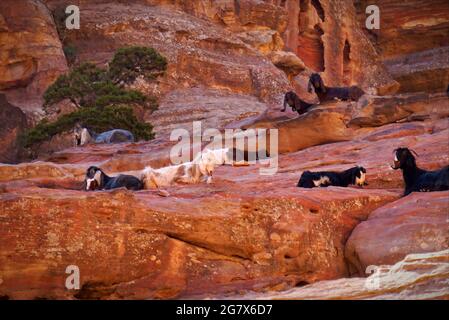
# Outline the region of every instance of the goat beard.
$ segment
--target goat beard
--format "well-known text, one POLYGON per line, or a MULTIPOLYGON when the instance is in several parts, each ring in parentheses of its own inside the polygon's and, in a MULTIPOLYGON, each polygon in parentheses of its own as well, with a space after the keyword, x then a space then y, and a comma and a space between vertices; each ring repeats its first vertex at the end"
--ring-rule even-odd
POLYGON ((398 161, 394 161, 394 163, 395 164, 391 165, 391 167, 393 170, 397 170, 400 169, 400 162, 398 161))

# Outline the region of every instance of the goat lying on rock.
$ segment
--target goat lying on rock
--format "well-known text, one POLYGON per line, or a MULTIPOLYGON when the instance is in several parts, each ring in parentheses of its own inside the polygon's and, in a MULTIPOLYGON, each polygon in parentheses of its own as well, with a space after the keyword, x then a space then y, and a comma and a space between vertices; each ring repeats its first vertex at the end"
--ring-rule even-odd
POLYGON ((208 183, 212 183, 212 177, 217 161, 213 152, 204 152, 206 153, 201 153, 191 162, 183 163, 178 165, 174 165, 158 169, 154 169, 150 167, 145 168, 142 174, 142 179, 145 189, 159 188, 169 186, 175 183, 182 183, 191 184, 198 183, 205 179, 208 183))
POLYGON ((329 87, 325 86, 323 81, 321 77, 318 73, 313 73, 310 77, 308 85, 308 90, 311 94, 313 88, 321 103, 335 99, 340 100, 348 101, 349 100, 354 101, 358 101, 361 96, 365 94, 363 90, 356 86, 346 87, 329 87))
POLYGON ((90 143, 103 144, 101 143, 107 144, 127 142, 134 142, 135 140, 134 135, 129 131, 120 129, 116 129, 105 132, 98 134, 86 128, 76 125, 74 131, 74 139, 75 147, 85 145, 90 143))
POLYGON ((308 103, 302 100, 297 96, 295 92, 291 91, 290 91, 285 94, 283 107, 284 107, 281 111, 281 112, 285 112, 288 105, 289 106, 293 109, 291 110, 298 112, 299 116, 307 112, 310 107, 314 105, 309 103, 308 103))
POLYGON ((425 192, 449 190, 449 165, 437 171, 427 171, 417 167, 415 158, 411 151, 407 148, 399 148, 394 151, 395 155, 393 169, 396 170, 401 169, 403 172, 403 176, 405 184, 405 189, 404 196, 405 196, 413 192, 425 192))
POLYGON ((114 177, 110 177, 103 172, 100 168, 93 166, 87 170, 84 184, 84 188, 86 191, 103 190, 108 190, 120 188, 125 188, 131 190, 137 191, 143 189, 143 183, 137 178, 133 176, 129 175, 121 175, 114 177))
POLYGON ((346 187, 349 185, 355 185, 362 186, 367 185, 366 180, 366 172, 365 168, 359 166, 347 170, 342 172, 313 172, 307 171, 303 172, 299 181, 297 187, 305 188, 324 187, 333 186, 346 187))

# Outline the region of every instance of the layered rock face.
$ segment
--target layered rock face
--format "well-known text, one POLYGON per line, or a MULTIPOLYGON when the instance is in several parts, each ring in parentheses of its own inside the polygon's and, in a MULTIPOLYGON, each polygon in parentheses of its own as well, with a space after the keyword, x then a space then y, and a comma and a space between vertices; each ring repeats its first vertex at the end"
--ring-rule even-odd
POLYGON ((41 118, 43 114, 42 109, 43 95, 48 86, 54 82, 59 75, 67 71, 67 65, 60 41, 51 15, 47 8, 41 1, 35 0, 15 1, 5 0, 0 3, 0 92, 4 93, 8 101, 22 110, 32 122, 41 118))
POLYGON ((414 253, 445 250, 449 247, 449 238, 448 203, 447 192, 437 192, 430 194, 416 194, 392 203, 373 212, 367 221, 357 226, 351 235, 346 247, 346 256, 358 272, 363 274, 367 267, 374 264, 392 264, 402 259, 410 252, 414 253))
POLYGON ((387 0, 368 1, 356 1, 356 6, 360 23, 363 26, 366 18, 365 9, 368 5, 377 5, 380 11, 380 30, 370 30, 368 34, 373 44, 376 48, 390 73, 401 85, 400 92, 406 92, 421 91, 436 92, 445 90, 449 83, 449 61, 448 57, 449 43, 449 3, 443 0, 421 1, 409 0, 400 2, 387 0))
MULTIPOLYGON (((40 148, 53 151, 34 162, 0 166, 0 298, 21 299, 135 299, 240 297, 244 298, 417 299, 448 298, 448 248, 447 200, 449 192, 420 193, 401 198, 404 187, 402 173, 391 169, 394 148, 409 147, 418 153, 417 165, 430 171, 449 164, 449 101, 445 92, 384 95, 396 92, 400 83, 403 91, 434 91, 445 78, 444 72, 434 73, 445 54, 444 42, 445 16, 421 9, 435 17, 422 20, 417 12, 408 9, 399 30, 394 28, 393 18, 403 11, 391 1, 378 1, 385 28, 376 41, 375 34, 364 31, 360 10, 366 3, 341 0, 221 0, 217 1, 143 0, 124 1, 104 0, 25 0, 18 4, 7 1, 0 2, 0 35, 2 50, 0 61, 0 89, 6 93, 6 100, 0 98, 0 122, 8 124, 0 129, 0 162, 12 162, 17 152, 15 140, 27 121, 19 106, 31 122, 42 115, 42 95, 46 87, 68 67, 50 13, 69 4, 79 5, 81 12, 81 30, 68 31, 63 42, 76 49, 76 62, 92 61, 101 66, 109 62, 116 49, 127 45, 152 46, 168 58, 167 75, 152 83, 139 79, 129 87, 160 98, 159 110, 141 116, 154 125, 157 136, 155 141, 70 148, 71 136, 62 134, 40 148), (81 191, 86 168, 95 164, 110 174, 128 173, 139 177, 146 165, 158 168, 171 164, 170 153, 178 141, 169 141, 174 129, 192 130, 194 121, 201 121, 202 130, 277 128, 279 157, 272 153, 271 166, 277 169, 274 175, 260 174, 268 165, 259 162, 246 167, 220 166, 214 174, 214 184, 176 185, 167 188, 168 198, 155 190, 132 192, 124 190, 89 192, 81 191), (280 111, 285 91, 293 89, 305 100, 317 102, 314 94, 307 93, 308 76, 314 71, 320 72, 328 85, 358 85, 370 93, 356 102, 333 101, 313 106, 305 115, 280 111), (367 187, 299 189, 296 185, 303 171, 341 171, 358 165, 367 168, 367 187), (67 266, 78 266, 80 273, 80 290, 66 289, 67 266), (348 278, 366 276, 369 266, 382 266, 375 278, 348 278), (415 32, 430 32, 424 43, 416 43, 415 32), (380 280, 380 288, 366 287, 367 282, 380 280), (393 35, 397 35, 404 45, 393 45, 393 35), (411 67, 424 73, 402 72, 411 67)), ((51 119, 74 109, 57 105, 51 119)), ((186 147, 190 150, 206 145, 205 140, 186 147)), ((432 1, 444 13, 445 3, 432 1)))
POLYGON ((398 89, 398 85, 390 76, 382 64, 378 61, 376 52, 370 41, 363 31, 364 25, 359 24, 355 8, 352 1, 287 0, 282 2, 289 13, 289 24, 285 34, 286 46, 300 57, 308 68, 315 72, 321 72, 326 85, 339 86, 357 84, 369 92, 381 94, 393 93, 398 89))
POLYGON ((433 300, 447 300, 449 297, 449 250, 432 253, 408 255, 405 259, 393 265, 373 266, 370 272, 374 274, 367 278, 361 278, 343 279, 331 281, 326 281, 281 293, 268 295, 258 294, 252 294, 244 297, 248 299, 291 299, 306 300, 317 299, 321 300, 330 299, 347 299, 356 300, 360 299, 379 300, 422 300, 426 299, 433 300))

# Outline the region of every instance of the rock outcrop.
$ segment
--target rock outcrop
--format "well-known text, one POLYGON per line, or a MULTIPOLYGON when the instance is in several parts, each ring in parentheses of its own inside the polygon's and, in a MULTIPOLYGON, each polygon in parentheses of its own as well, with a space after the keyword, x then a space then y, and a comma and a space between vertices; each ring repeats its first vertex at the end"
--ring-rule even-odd
MULTIPOLYGON (((442 82, 447 87, 447 43, 446 1, 432 0, 439 12, 413 0, 402 18, 401 6, 385 0, 374 1, 383 9, 380 33, 364 31, 364 1, 334 0, 222 0, 218 1, 142 0, 35 0, 15 1, 0 1, 0 89, 7 99, 0 98, 0 139, 0 162, 14 162, 18 151, 15 140, 28 120, 30 126, 42 116, 42 95, 49 84, 68 69, 61 42, 76 52, 76 63, 91 61, 103 67, 118 48, 130 45, 152 46, 169 59, 167 73, 151 83, 139 78, 128 87, 159 98, 159 109, 153 112, 139 111, 138 118, 153 123, 157 136, 153 141, 110 145, 90 145, 74 149, 70 135, 61 134, 39 148, 52 152, 31 163, 0 164, 0 299, 145 299, 211 297, 322 299, 420 299, 449 298, 448 283, 448 241, 447 202, 448 192, 416 193, 401 199, 404 187, 402 173, 391 169, 394 148, 406 146, 419 153, 418 166, 432 170, 449 164, 449 100, 440 91, 442 82), (221 166, 214 173, 214 184, 176 185, 166 188, 167 198, 155 190, 83 192, 82 187, 85 171, 92 164, 112 175, 126 173, 138 176, 146 166, 157 168, 169 165, 171 148, 179 142, 169 138, 174 129, 186 129, 192 137, 193 121, 201 121, 201 129, 246 129, 261 128, 278 129, 278 158, 268 146, 274 175, 261 174, 265 160, 245 167, 221 166), (357 102, 333 101, 313 106, 306 114, 280 112, 285 92, 293 89, 306 101, 317 104, 316 95, 307 92, 308 75, 320 71, 327 85, 359 85, 368 92, 357 102), (296 185, 303 171, 341 171, 357 165, 367 168, 367 187, 299 189, 296 185), (81 30, 70 30, 59 40, 51 14, 71 3, 81 7, 81 30), (67 266, 78 266, 80 273, 80 290, 66 289, 67 266), (378 272, 368 278, 347 278, 364 275, 369 266, 379 266, 378 272), (427 31, 429 37, 419 43, 415 37, 427 31), (401 91, 425 91, 394 95, 401 83, 401 91), (400 17, 400 27, 395 29, 393 20, 400 17), (391 44, 397 35, 402 45, 391 44)), ((51 120, 74 109, 65 102, 49 107, 51 120)), ((196 140, 200 134, 195 132, 192 145, 185 146, 191 153, 209 142, 196 140)))
POLYGON ((448 58, 449 43, 448 39, 449 21, 449 3, 444 0, 435 0, 423 2, 418 0, 407 0, 400 2, 385 0, 376 0, 372 1, 360 0, 356 4, 360 25, 364 26, 366 18, 365 8, 369 5, 377 5, 380 12, 380 30, 370 30, 366 32, 389 72, 401 85, 400 92, 413 92, 417 91, 440 92, 446 89, 449 83, 449 62, 448 58))
POLYGON ((13 299, 22 298, 172 298, 207 293, 224 293, 247 289, 251 290, 293 286, 298 283, 339 278, 347 274, 344 258, 344 243, 352 228, 372 210, 396 198, 397 194, 386 191, 333 190, 323 191, 318 190, 298 192, 293 186, 266 193, 267 184, 245 182, 245 191, 242 183, 228 179, 217 180, 213 188, 202 186, 170 189, 171 198, 162 198, 150 191, 134 194, 122 191, 92 194, 68 190, 54 182, 42 180, 31 186, 9 184, 0 196, 2 224, 0 230, 3 239, 0 249, 0 266, 2 282, 0 293, 13 299), (69 291, 64 287, 65 271, 70 264, 80 267, 82 288, 78 291, 69 291))
POLYGON ((366 90, 372 93, 384 94, 393 93, 399 88, 398 83, 393 80, 378 59, 377 52, 368 38, 363 32, 364 24, 360 26, 353 2, 344 0, 340 1, 314 0, 288 0, 282 2, 289 13, 289 23, 284 35, 286 47, 296 53, 304 62, 307 67, 316 72, 322 72, 325 83, 330 86, 337 86, 357 84, 366 90))
MULTIPOLYGON (((406 256, 403 260, 393 265, 374 266, 369 272, 373 274, 367 278, 356 278, 325 281, 280 293, 262 294, 250 294, 242 297, 248 299, 270 299, 327 300, 341 299, 350 300, 444 300, 449 299, 449 250, 422 254, 414 254, 406 256)), ((239 295, 238 299, 243 298, 239 295)))
POLYGON ((67 64, 51 13, 40 0, 27 0, 21 1, 5 0, 0 2, 0 52, 0 91, 4 93, 10 103, 20 108, 33 123, 44 115, 42 110, 43 94, 49 85, 53 83, 59 75, 67 71, 67 64))
POLYGON ((418 193, 394 202, 375 211, 371 214, 368 220, 358 225, 351 235, 346 246, 346 256, 356 272, 363 274, 368 266, 375 264, 392 264, 402 259, 407 255, 413 253, 431 252, 449 249, 449 227, 448 214, 449 210, 448 197, 448 192, 436 192, 431 194, 418 193))

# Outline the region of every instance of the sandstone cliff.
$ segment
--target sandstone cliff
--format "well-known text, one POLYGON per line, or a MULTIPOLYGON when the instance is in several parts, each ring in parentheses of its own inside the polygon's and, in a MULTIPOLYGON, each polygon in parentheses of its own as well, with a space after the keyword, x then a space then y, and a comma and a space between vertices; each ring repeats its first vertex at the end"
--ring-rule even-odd
MULTIPOLYGON (((421 193, 402 198, 403 180, 401 173, 390 169, 393 149, 404 145, 419 153, 418 166, 431 170, 449 164, 449 100, 443 91, 447 86, 448 10, 447 1, 374 1, 381 9, 381 30, 374 32, 364 30, 366 1, 330 0, 194 0, 70 0, 0 1, 0 163, 0 259, 0 298, 129 299, 229 297, 246 298, 417 299, 448 298, 448 192, 421 193), (75 51, 74 64, 90 61, 104 67, 116 49, 128 45, 152 46, 168 58, 168 70, 163 77, 151 83, 139 79, 129 86, 160 100, 159 110, 141 116, 155 126, 156 140, 116 145, 93 145, 70 149, 65 135, 42 145, 38 160, 14 165, 20 152, 17 138, 21 131, 43 117, 43 92, 58 76, 69 70, 64 51, 67 45, 75 51), (259 175, 260 164, 244 167, 219 166, 212 185, 173 186, 167 189, 171 197, 162 197, 154 191, 131 192, 123 190, 89 193, 80 190, 86 168, 96 164, 112 175, 125 172, 138 175, 146 166, 161 167, 170 164, 169 151, 175 143, 168 140, 173 129, 184 128, 192 132, 192 121, 201 121, 203 128, 271 128, 279 130, 279 169, 274 176, 259 175), (358 85, 369 93, 356 102, 335 101, 313 106, 307 114, 299 116, 294 112, 280 113, 284 92, 294 89, 304 100, 317 102, 314 94, 306 93, 309 73, 320 72, 328 85, 358 85), (369 186, 304 190, 295 187, 304 170, 343 170, 356 165, 366 167, 369 186), (81 29, 68 31, 62 40, 52 15, 67 4, 77 4, 81 11, 81 29), (81 290, 65 289, 66 269, 70 264, 80 267, 81 290), (369 266, 381 266, 381 287, 374 290, 364 287, 369 266)), ((68 111, 60 104, 48 115, 51 120, 68 111)))

